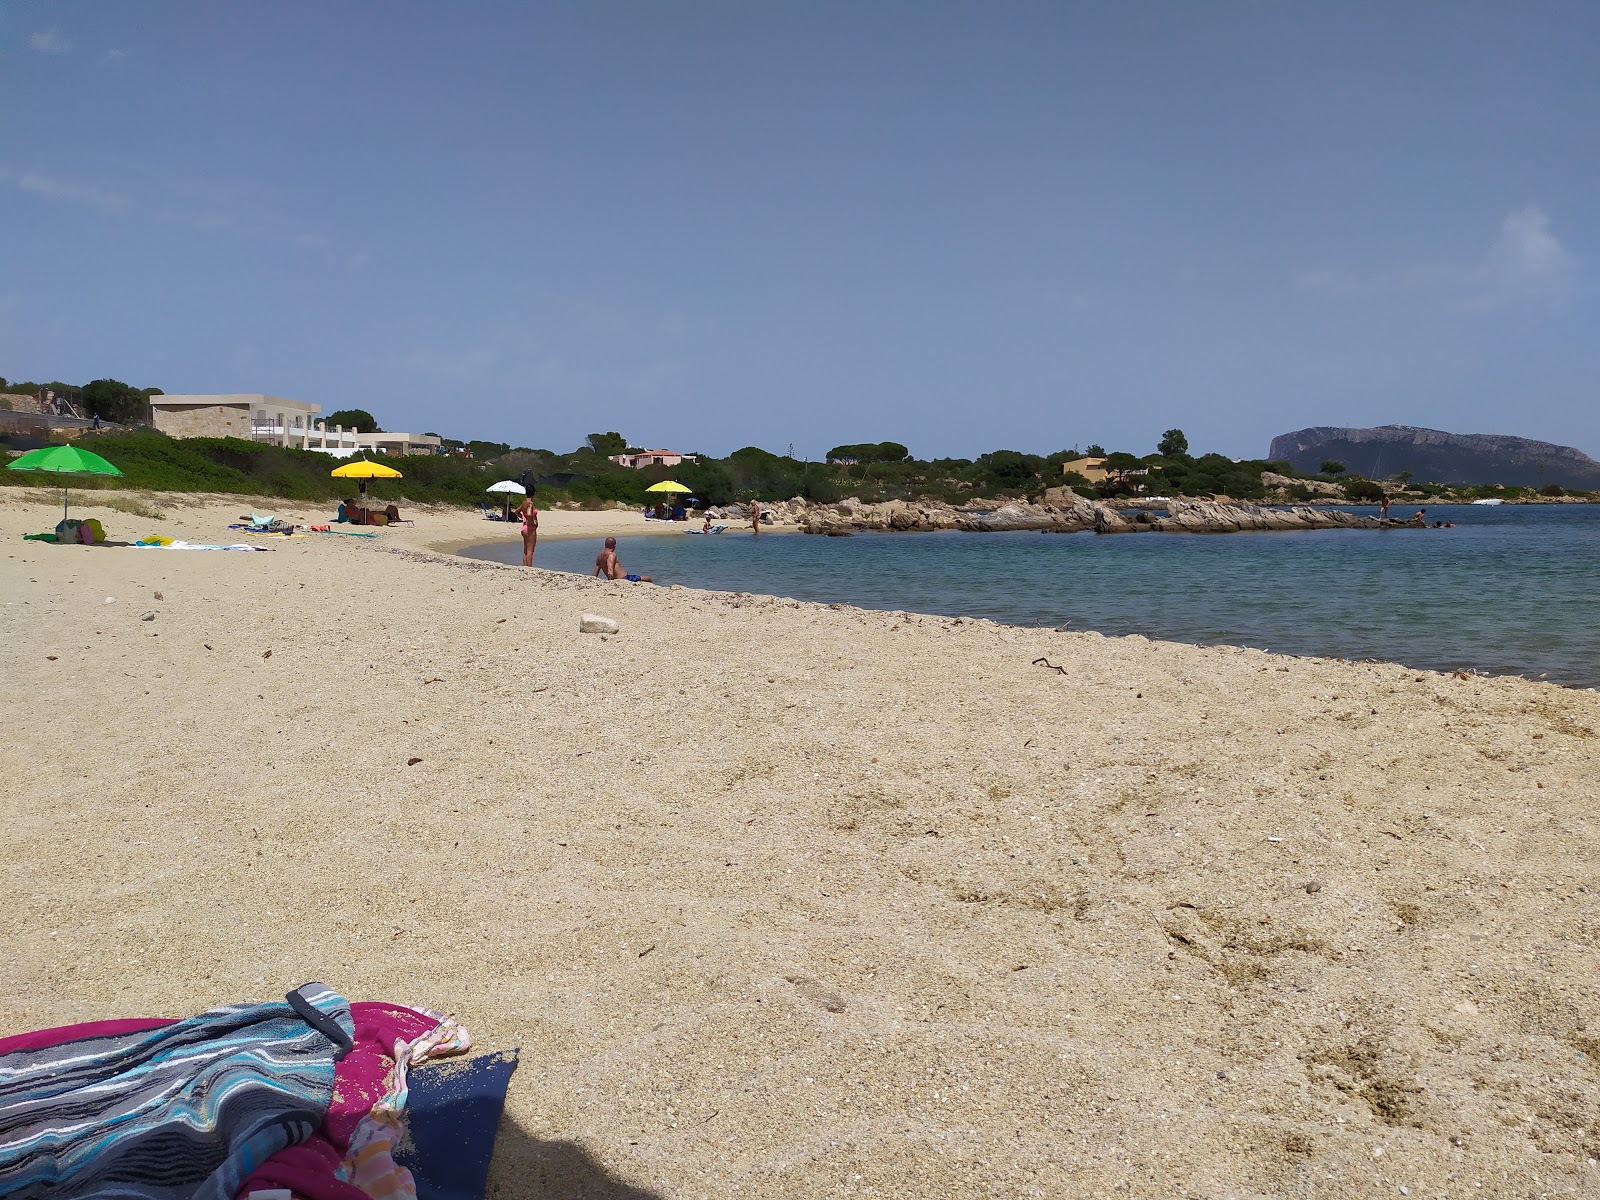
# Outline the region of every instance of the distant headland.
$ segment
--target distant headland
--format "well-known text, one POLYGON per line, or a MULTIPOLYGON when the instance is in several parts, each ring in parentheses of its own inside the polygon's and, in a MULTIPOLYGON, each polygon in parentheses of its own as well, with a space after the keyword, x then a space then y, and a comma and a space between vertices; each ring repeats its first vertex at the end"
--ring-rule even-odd
POLYGON ((1316 471, 1327 459, 1339 460, 1349 472, 1373 479, 1393 478, 1404 471, 1405 477, 1462 487, 1492 485, 1541 488, 1553 485, 1582 492, 1600 489, 1600 463, 1572 447, 1508 435, 1490 434, 1461 434, 1398 424, 1372 428, 1311 427, 1273 438, 1268 459, 1285 462, 1301 471, 1316 471))

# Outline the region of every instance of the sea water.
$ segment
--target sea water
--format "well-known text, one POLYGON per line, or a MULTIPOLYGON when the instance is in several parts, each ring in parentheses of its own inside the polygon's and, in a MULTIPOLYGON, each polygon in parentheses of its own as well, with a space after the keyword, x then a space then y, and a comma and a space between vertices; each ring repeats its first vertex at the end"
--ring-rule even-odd
MULTIPOLYGON (((718 536, 676 534, 618 539, 624 568, 666 583, 923 613, 982 617, 1012 624, 1130 634, 1194 643, 1252 646, 1290 654, 1394 661, 1421 668, 1525 675, 1576 686, 1600 687, 1600 623, 1595 602, 1600 576, 1600 505, 1428 506, 1428 519, 1455 521, 1451 528, 1216 534, 860 533, 845 539, 791 534, 753 536, 737 526, 718 536)), ((602 541, 541 539, 535 561, 542 568, 589 574, 602 541)), ((520 538, 475 548, 467 554, 502 562, 520 563, 520 538)))

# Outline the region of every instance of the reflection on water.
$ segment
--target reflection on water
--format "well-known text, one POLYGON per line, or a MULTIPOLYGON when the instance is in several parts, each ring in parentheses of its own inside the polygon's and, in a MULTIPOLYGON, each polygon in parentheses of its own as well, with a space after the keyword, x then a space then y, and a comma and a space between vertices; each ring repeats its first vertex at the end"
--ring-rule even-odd
MULTIPOLYGON (((1293 654, 1393 660, 1420 667, 1522 674, 1580 686, 1600 686, 1600 634, 1593 599, 1600 572, 1600 506, 1429 506, 1429 516, 1456 521, 1454 530, 1346 530, 1228 535, 859 534, 845 538, 729 533, 714 537, 679 535, 619 539, 626 568, 686 586, 775 594, 806 600, 954 615, 1211 644, 1248 645, 1293 654)), ((543 568, 589 573, 600 543, 541 540, 536 561, 543 568)), ((506 542, 468 552, 498 561, 520 562, 520 543, 506 542)))

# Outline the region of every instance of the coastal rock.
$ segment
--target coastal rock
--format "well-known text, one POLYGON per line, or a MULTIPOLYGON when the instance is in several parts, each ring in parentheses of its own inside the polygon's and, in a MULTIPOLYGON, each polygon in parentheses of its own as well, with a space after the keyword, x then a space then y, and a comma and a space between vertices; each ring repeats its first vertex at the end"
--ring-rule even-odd
POLYGON ((961 520, 959 527, 966 530, 987 532, 1038 529, 1048 528, 1058 524, 1056 514, 1030 504, 1011 502, 989 512, 970 515, 961 520))
POLYGON ((600 615, 589 613, 583 613, 580 617, 580 631, 586 633, 616 634, 619 630, 618 624, 614 619, 600 615))
POLYGON ((1103 507, 1095 514, 1094 530, 1098 534, 1108 534, 1142 532, 1148 531, 1153 527, 1149 524, 1135 524, 1114 510, 1103 507))
POLYGON ((916 504, 896 500, 875 504, 862 504, 854 498, 837 505, 810 508, 795 515, 795 522, 802 532, 817 534, 834 534, 838 531, 868 530, 919 531, 957 528, 958 514, 950 506, 933 501, 916 504))
POLYGON ((1306 506, 1277 509, 1242 503, 1222 503, 1214 501, 1175 501, 1169 504, 1167 517, 1156 521, 1153 527, 1162 532, 1222 533, 1246 531, 1282 531, 1327 528, 1380 528, 1383 524, 1375 517, 1363 516, 1336 509, 1318 509, 1306 506))
POLYGON ((837 505, 813 506, 794 512, 793 523, 804 533, 838 536, 858 530, 903 532, 957 529, 971 533, 1030 530, 1067 533, 1086 531, 1108 534, 1152 532, 1221 533, 1339 528, 1384 528, 1376 517, 1355 514, 1339 509, 1320 509, 1303 505, 1286 508, 1268 507, 1227 500, 1147 499, 1132 516, 1109 504, 1083 497, 1067 488, 1052 488, 1040 497, 1041 503, 1013 501, 980 509, 976 504, 958 510, 936 501, 863 504, 855 498, 837 505))

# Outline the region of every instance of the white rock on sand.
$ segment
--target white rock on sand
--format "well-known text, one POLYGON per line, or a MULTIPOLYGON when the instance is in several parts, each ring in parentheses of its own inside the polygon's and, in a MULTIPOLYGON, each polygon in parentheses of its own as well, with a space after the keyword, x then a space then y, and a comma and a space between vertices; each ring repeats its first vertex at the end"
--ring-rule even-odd
MULTIPOLYGON (((482 533, 484 523, 423 511, 414 530, 278 541, 275 554, 198 554, 22 543, 55 521, 45 493, 0 493, 0 670, 5 700, 0 776, 10 782, 0 869, 9 883, 0 951, 3 1031, 115 1016, 186 1013, 323 979, 354 997, 407 999, 457 1013, 484 1048, 523 1047, 494 1170, 494 1194, 535 1197, 633 1186, 657 1196, 1390 1195, 1600 1195, 1600 1003, 1596 1003, 1598 696, 1527 683, 708 593, 644 588, 434 556, 422 548, 482 533), (572 622, 600 600, 630 631, 625 641, 572 636, 572 622), (162 620, 138 621, 159 588, 162 620)), ((154 531, 210 542, 245 504, 235 499, 176 508, 161 522, 85 505, 116 536, 154 531)))

